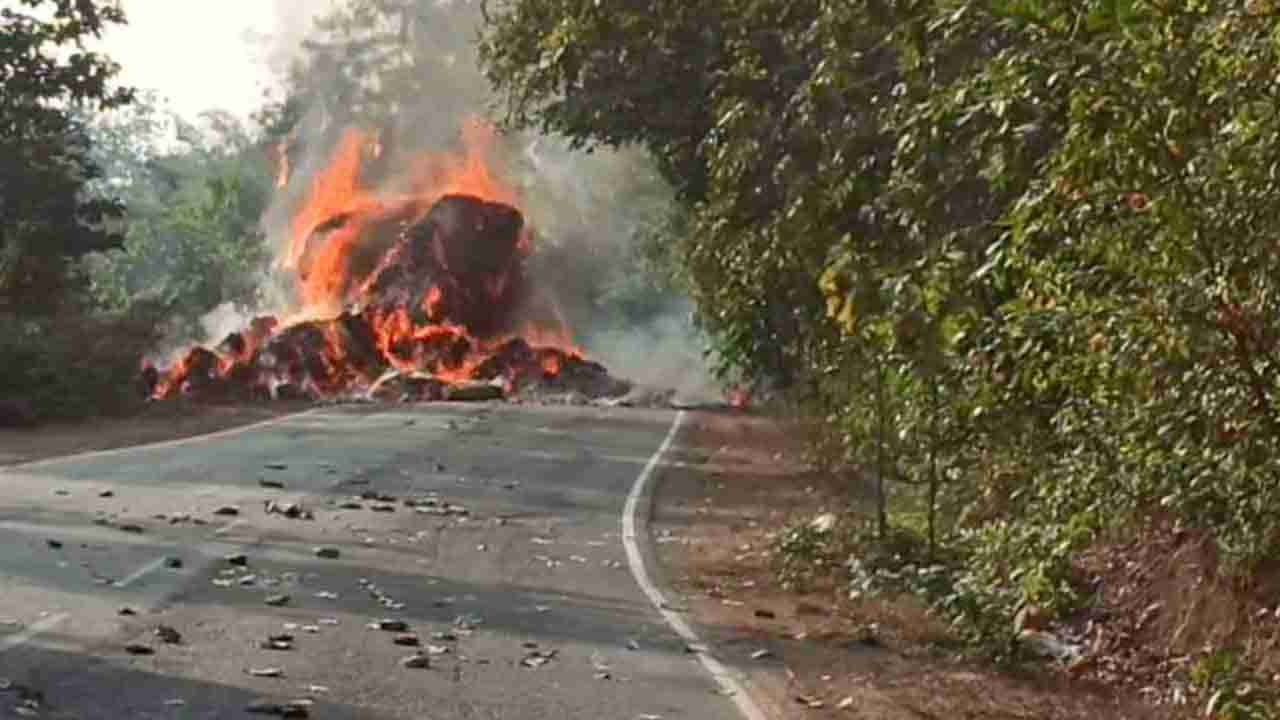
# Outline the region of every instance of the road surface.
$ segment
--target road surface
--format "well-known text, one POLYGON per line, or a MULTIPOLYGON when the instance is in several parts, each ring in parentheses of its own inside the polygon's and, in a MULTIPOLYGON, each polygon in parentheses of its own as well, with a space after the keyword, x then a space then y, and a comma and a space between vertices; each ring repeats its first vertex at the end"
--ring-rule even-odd
POLYGON ((431 406, 324 408, 251 431, 168 446, 142 448, 0 471, 0 717, 175 720, 246 717, 252 703, 310 700, 309 717, 332 719, 738 719, 738 711, 652 605, 633 577, 619 531, 628 494, 667 436, 675 416, 672 412, 623 409, 437 405, 431 406), (261 643, 280 633, 294 636, 293 649, 265 649, 261 643), (409 629, 397 633, 368 626, 383 619, 403 621, 409 629), (175 629, 182 639, 172 645, 154 634, 160 625, 175 629), (314 519, 267 511, 271 502, 286 512, 292 502, 314 519), (430 668, 405 667, 406 658, 426 653, 430 668), (395 644, 409 633, 417 635, 420 647, 395 644), (318 547, 337 551, 337 558, 317 555, 318 547), (278 671, 278 678, 253 675, 252 671, 278 671))

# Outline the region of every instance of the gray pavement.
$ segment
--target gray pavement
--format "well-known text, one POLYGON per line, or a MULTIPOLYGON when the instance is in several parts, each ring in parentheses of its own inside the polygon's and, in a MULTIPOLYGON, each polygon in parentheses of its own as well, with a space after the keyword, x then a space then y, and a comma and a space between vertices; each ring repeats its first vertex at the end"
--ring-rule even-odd
POLYGON ((619 534, 620 517, 628 491, 671 427, 672 413, 645 410, 498 406, 330 407, 236 436, 0 470, 0 718, 168 719, 241 718, 254 701, 310 700, 310 718, 733 719, 736 711, 647 601, 630 574, 619 534), (430 669, 407 669, 401 662, 417 650, 394 644, 396 633, 366 627, 381 618, 404 620, 430 655, 430 669), (295 636, 293 650, 263 650, 260 642, 281 632, 295 636), (153 635, 160 624, 180 631, 182 643, 168 645, 153 635), (314 519, 267 512, 295 502, 314 519), (319 546, 337 548, 338 558, 317 557, 319 546), (129 644, 146 645, 154 654, 130 655, 129 644), (278 669, 279 677, 256 677, 251 670, 278 669), (245 567, 226 561, 235 553, 247 556, 245 567), (225 506, 239 509, 235 516, 214 513, 225 506), (287 594, 283 606, 266 601, 287 594))

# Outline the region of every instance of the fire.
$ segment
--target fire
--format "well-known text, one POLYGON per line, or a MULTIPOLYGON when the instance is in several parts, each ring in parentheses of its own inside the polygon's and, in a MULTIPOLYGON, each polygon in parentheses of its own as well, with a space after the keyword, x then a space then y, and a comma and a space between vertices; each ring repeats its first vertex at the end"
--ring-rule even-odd
MULTIPOLYGON (((513 321, 526 295, 523 261, 532 251, 531 236, 518 209, 523 198, 493 162, 497 136, 491 125, 473 119, 462 126, 460 152, 423 153, 407 162, 405 171, 385 184, 396 192, 371 187, 366 170, 375 161, 385 168, 387 150, 378 134, 352 129, 342 134, 326 166, 314 175, 293 214, 277 267, 295 275, 300 305, 283 324, 263 317, 214 349, 194 348, 161 374, 153 368, 147 373, 155 397, 165 397, 220 383, 268 390, 272 398, 281 392, 327 395, 367 388, 384 377, 387 368, 449 384, 475 380, 498 383, 510 391, 528 382, 553 381, 568 375, 609 380, 605 369, 586 360, 554 303, 535 321, 525 321, 516 332, 513 321)), ((278 183, 290 183, 288 158, 282 147, 278 183)))

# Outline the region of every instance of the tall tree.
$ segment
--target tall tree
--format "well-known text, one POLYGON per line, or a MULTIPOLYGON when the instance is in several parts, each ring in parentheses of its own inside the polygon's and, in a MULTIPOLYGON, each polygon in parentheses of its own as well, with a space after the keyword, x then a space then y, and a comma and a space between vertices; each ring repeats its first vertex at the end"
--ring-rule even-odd
POLYGON ((67 260, 119 245, 122 236, 112 228, 112 221, 122 219, 124 207, 115 199, 87 195, 85 186, 101 172, 90 156, 90 140, 73 112, 77 106, 99 110, 120 107, 132 101, 133 91, 111 85, 119 68, 105 56, 87 49, 86 42, 100 37, 105 29, 126 20, 118 5, 84 0, 20 0, 15 7, 0 8, 0 151, 0 310, 25 314, 44 312, 58 305, 67 286, 67 260))

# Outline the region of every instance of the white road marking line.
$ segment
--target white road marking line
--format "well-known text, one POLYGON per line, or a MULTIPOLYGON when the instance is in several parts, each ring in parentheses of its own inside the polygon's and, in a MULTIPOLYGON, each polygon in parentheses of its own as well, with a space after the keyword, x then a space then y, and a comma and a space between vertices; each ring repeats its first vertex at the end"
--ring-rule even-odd
POLYGON ((16 648, 29 642, 37 636, 52 629, 69 618, 70 613, 59 613, 47 617, 27 627, 23 630, 0 640, 0 653, 16 648))
POLYGON ((113 583, 113 587, 118 588, 126 588, 153 572, 164 566, 166 559, 165 557, 160 557, 148 563, 123 579, 113 583))
MULTIPOLYGON (((634 578, 654 607, 687 645, 702 648, 707 646, 684 619, 673 610, 661 591, 651 580, 638 544, 637 519, 640 504, 657 468, 670 449, 686 417, 686 411, 679 410, 666 437, 636 480, 627 498, 622 515, 622 538, 629 566, 634 578)), ((699 650, 696 655, 703 666, 718 684, 722 692, 732 698, 739 711, 746 720, 767 720, 767 716, 742 685, 725 666, 705 650, 699 650)), ((649 512, 646 508, 645 521, 647 526, 649 512)))

